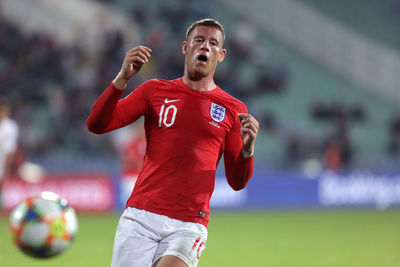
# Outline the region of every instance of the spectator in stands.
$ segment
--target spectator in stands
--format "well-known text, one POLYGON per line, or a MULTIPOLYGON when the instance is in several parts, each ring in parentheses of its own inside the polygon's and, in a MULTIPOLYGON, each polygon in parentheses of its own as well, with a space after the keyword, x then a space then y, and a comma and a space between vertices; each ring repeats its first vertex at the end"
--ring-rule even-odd
POLYGON ((390 121, 389 130, 389 138, 387 146, 387 150, 389 155, 392 159, 398 159, 400 152, 400 116, 396 116, 390 121))
POLYGON ((0 95, 0 207, 1 205, 1 195, 2 187, 5 181, 10 175, 11 166, 14 154, 17 150, 18 138, 18 125, 14 120, 10 118, 10 106, 7 99, 0 95))
POLYGON ((350 135, 350 127, 352 123, 361 122, 365 119, 366 115, 362 105, 359 104, 348 107, 340 103, 334 103, 330 105, 321 102, 317 102, 312 107, 312 115, 315 120, 330 123, 333 127, 333 132, 325 139, 323 147, 323 156, 326 168, 337 171, 348 168, 351 164, 353 156, 353 148, 350 135))

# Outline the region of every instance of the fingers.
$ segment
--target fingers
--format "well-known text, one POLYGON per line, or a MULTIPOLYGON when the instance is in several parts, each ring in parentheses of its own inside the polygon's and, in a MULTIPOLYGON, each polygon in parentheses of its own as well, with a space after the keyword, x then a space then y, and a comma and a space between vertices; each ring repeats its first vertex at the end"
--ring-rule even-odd
POLYGON ((245 145, 247 145, 255 140, 257 135, 257 132, 255 132, 251 129, 247 128, 242 128, 243 143, 245 145))
POLYGON ((243 124, 242 123, 242 128, 245 130, 249 129, 250 130, 254 133, 257 133, 258 132, 258 128, 259 126, 252 122, 247 122, 243 124))
POLYGON ((242 129, 246 129, 248 128, 252 130, 256 135, 259 129, 259 124, 257 120, 250 114, 244 113, 238 113, 237 115, 239 118, 241 123, 242 129))
POLYGON ((145 46, 138 46, 136 47, 135 47, 127 51, 127 54, 130 53, 137 51, 141 51, 142 52, 148 57, 152 56, 149 54, 153 51, 151 49, 145 46))
POLYGON ((136 63, 143 64, 148 62, 148 59, 151 57, 150 52, 153 51, 149 48, 144 46, 140 46, 136 47, 127 51, 126 54, 125 58, 127 61, 127 63, 131 63, 129 64, 136 63))
POLYGON ((245 118, 251 116, 250 114, 246 113, 238 113, 237 116, 242 119, 243 118, 245 118))
POLYGON ((241 125, 241 133, 243 140, 243 145, 247 147, 247 146, 252 145, 252 144, 256 138, 259 128, 259 124, 257 120, 250 114, 244 113, 238 113, 237 116, 239 117, 241 125))
POLYGON ((119 76, 124 80, 128 80, 134 75, 141 69, 142 65, 148 62, 151 55, 152 50, 149 48, 145 46, 137 46, 127 51, 120 71, 119 76))
POLYGON ((135 51, 135 52, 127 56, 127 59, 128 63, 139 63, 144 64, 148 62, 148 57, 146 55, 139 51, 135 51))
POLYGON ((250 135, 247 134, 247 136, 246 134, 243 140, 243 145, 246 146, 249 144, 250 139, 250 135))

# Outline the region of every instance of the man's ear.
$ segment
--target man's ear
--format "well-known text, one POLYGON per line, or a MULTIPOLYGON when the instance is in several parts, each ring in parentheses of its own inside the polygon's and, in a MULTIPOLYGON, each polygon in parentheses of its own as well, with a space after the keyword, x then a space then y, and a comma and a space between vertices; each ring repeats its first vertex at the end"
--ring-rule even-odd
POLYGON ((226 55, 227 51, 226 49, 222 49, 220 52, 220 56, 219 57, 218 62, 222 62, 224 59, 226 55))
POLYGON ((182 52, 185 56, 187 52, 187 46, 186 41, 183 41, 182 44, 182 52))

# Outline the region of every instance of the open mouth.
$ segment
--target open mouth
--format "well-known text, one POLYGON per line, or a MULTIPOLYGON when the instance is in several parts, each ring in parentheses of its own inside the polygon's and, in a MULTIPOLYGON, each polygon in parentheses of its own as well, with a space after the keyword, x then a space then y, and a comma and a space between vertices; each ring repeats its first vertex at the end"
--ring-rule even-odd
POLYGON ((198 60, 203 62, 207 62, 208 58, 207 60, 207 56, 203 55, 199 55, 198 58, 198 60))

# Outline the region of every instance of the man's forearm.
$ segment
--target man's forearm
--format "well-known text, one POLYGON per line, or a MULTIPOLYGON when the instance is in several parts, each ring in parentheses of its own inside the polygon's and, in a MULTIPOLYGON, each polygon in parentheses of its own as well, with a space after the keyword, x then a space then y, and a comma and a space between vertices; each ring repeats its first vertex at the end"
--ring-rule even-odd
POLYGON ((129 80, 122 77, 118 74, 112 82, 113 83, 115 88, 119 90, 125 90, 125 89, 127 85, 129 80))
POLYGON ((6 180, 7 180, 10 174, 11 170, 12 162, 14 157, 14 153, 9 153, 6 157, 5 159, 3 173, 0 173, 0 188, 1 188, 5 181, 6 180))
POLYGON ((89 130, 95 133, 100 134, 107 132, 113 129, 112 122, 113 114, 118 101, 123 91, 116 88, 115 89, 115 85, 111 84, 100 96, 96 101, 94 105, 87 121, 87 126, 89 130))
POLYGON ((228 183, 234 190, 241 190, 246 186, 252 175, 254 170, 254 164, 252 156, 248 157, 244 157, 241 151, 240 154, 230 153, 225 153, 224 155, 225 167, 225 171, 228 183))

